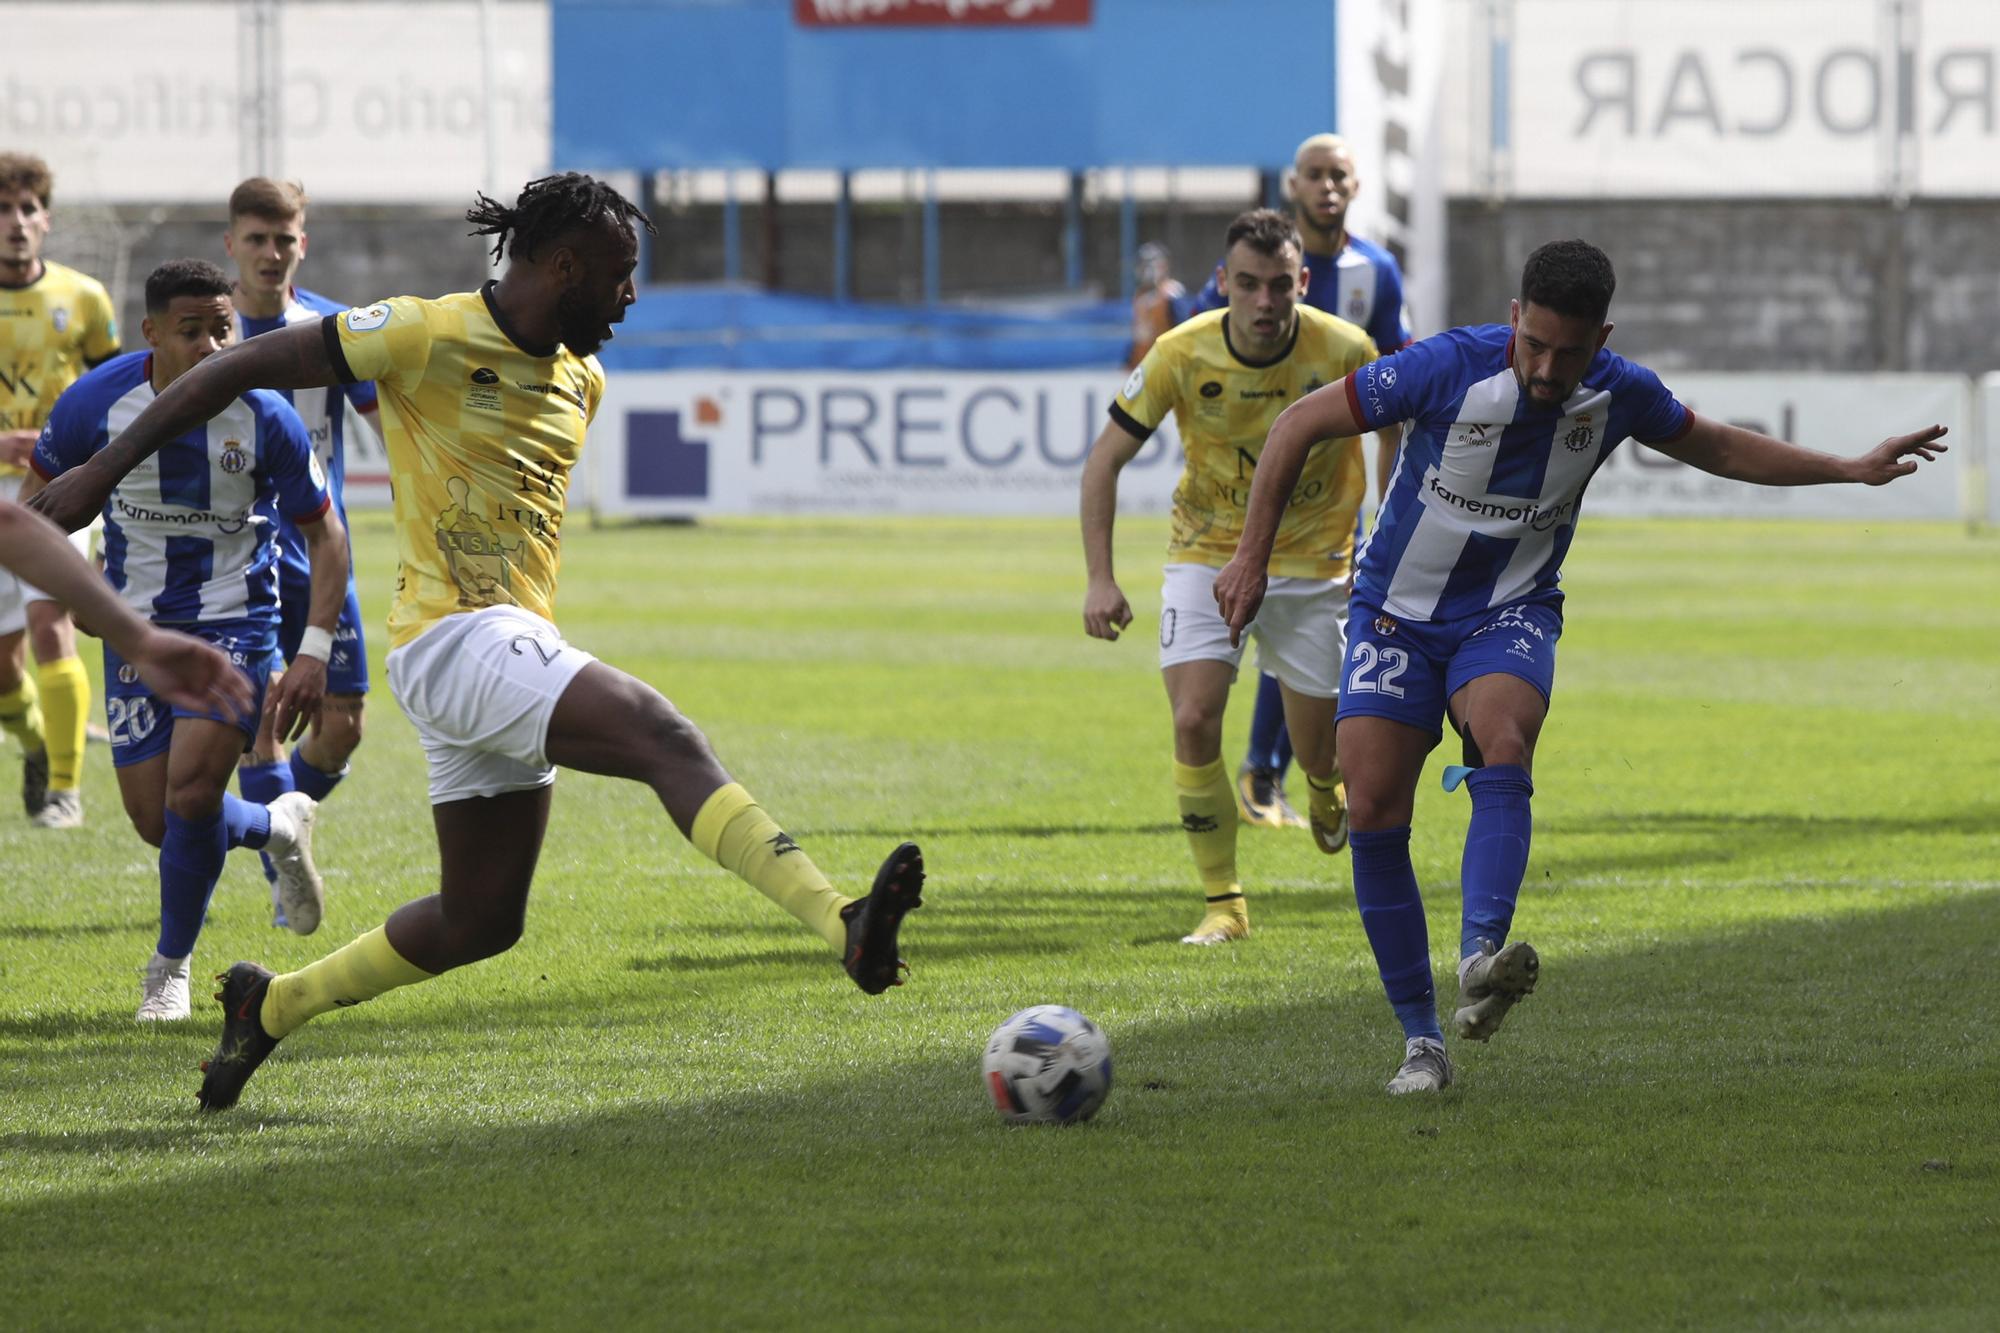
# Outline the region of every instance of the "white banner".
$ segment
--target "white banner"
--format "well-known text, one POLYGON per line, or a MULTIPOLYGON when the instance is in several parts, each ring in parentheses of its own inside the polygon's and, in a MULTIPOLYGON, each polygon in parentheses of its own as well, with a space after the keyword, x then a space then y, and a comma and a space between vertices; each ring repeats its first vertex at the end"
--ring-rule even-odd
POLYGON ((1628 440, 1616 449, 1591 482, 1584 499, 1584 512, 1591 515, 1851 519, 1955 519, 1962 515, 1975 440, 1968 381, 1955 375, 1684 374, 1663 377, 1678 399, 1704 416, 1738 424, 1811 448, 1851 456, 1866 452, 1884 439, 1937 423, 1948 426, 1951 453, 1880 489, 1849 485, 1763 487, 1716 478, 1628 440))
POLYGON ((1465 99, 1487 144, 1456 164, 1455 192, 1476 194, 1491 185, 1516 196, 1547 196, 2000 194, 2000 2, 1979 0, 1509 0, 1496 26, 1483 22, 1488 9, 1458 0, 1457 42, 1492 45, 1453 61, 1464 82, 1490 61, 1501 86, 1487 102, 1465 99), (1482 162, 1497 163, 1498 179, 1480 180, 1482 162))
MULTIPOLYGON (((1082 464, 1102 427, 1123 372, 1098 370, 1035 372, 612 372, 589 447, 590 493, 600 512, 616 515, 691 516, 710 514, 803 513, 974 515, 1074 515, 1078 508, 1082 464)), ((1170 419, 1123 472, 1118 486, 1121 512, 1166 512, 1182 463, 1177 433, 1170 419)))
POLYGON ((56 172, 56 204, 79 200, 223 201, 238 179, 260 173, 302 181, 316 202, 468 202, 475 188, 488 188, 489 151, 499 186, 510 191, 546 170, 550 151, 550 20, 547 0, 497 0, 489 7, 491 70, 478 0, 409 4, 372 0, 257 6, 215 0, 193 3, 56 3, 30 0, 6 5, 6 59, 0 66, 0 145, 43 155, 56 172), (275 48, 278 58, 276 160, 259 158, 265 110, 258 97, 258 54, 275 48))
MULTIPOLYGON (((1116 372, 613 372, 586 454, 589 499, 606 515, 673 517, 781 513, 1068 516, 1077 513, 1082 463, 1102 426, 1119 377, 1116 372)), ((1858 455, 1887 437, 1937 422, 1950 427, 1952 453, 1889 486, 1758 487, 1715 478, 1629 441, 1615 450, 1586 492, 1584 511, 1595 515, 1871 519, 1953 519, 1965 512, 1976 446, 1970 383, 1958 376, 1670 375, 1677 396, 1701 413, 1829 452, 1858 455)), ((1164 513, 1183 462, 1171 419, 1119 478, 1121 512, 1164 513)), ((1986 390, 2000 400, 2000 376, 1986 390)))
POLYGON ((1444 328, 1449 294, 1446 269, 1447 215, 1443 171, 1443 132, 1438 120, 1440 88, 1445 75, 1444 0, 1341 0, 1336 9, 1337 130, 1353 147, 1362 188, 1348 213, 1353 232, 1392 249, 1404 268, 1407 314, 1416 337, 1444 328))

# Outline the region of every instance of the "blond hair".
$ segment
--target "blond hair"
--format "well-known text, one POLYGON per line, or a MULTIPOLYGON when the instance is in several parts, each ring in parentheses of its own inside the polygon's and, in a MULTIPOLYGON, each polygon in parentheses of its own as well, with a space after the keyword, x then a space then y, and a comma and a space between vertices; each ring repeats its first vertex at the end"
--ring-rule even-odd
POLYGON ((1351 147, 1342 136, 1329 132, 1324 132, 1309 136, 1299 144, 1294 155, 1293 164, 1295 171, 1300 163, 1311 151, 1324 150, 1345 155, 1352 159, 1353 155, 1351 147))

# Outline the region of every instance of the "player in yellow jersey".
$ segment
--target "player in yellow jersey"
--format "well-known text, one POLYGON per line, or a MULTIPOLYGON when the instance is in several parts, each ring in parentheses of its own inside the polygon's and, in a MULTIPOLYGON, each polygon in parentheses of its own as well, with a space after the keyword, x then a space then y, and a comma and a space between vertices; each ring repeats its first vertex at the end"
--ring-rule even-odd
MULTIPOLYGON (((1212 946, 1248 934, 1247 906, 1236 868, 1237 797, 1221 756, 1223 714, 1242 655, 1213 602, 1213 580, 1235 551, 1252 479, 1269 425, 1287 405, 1375 359, 1377 349, 1360 328, 1299 302, 1307 280, 1297 229, 1286 215, 1261 208, 1239 215, 1227 229, 1223 279, 1228 306, 1197 316, 1161 336, 1125 383, 1084 467, 1081 515, 1088 579, 1083 621, 1089 635, 1114 641, 1134 616, 1113 572, 1112 541, 1118 474, 1171 411, 1178 423, 1187 463, 1175 493, 1164 583, 1159 659, 1173 717, 1176 785, 1181 817, 1206 895, 1205 914, 1183 943, 1212 946)), ((1308 777, 1310 826, 1320 850, 1334 855, 1346 844, 1346 814, 1334 750, 1334 720, 1356 517, 1367 483, 1358 439, 1317 441, 1291 499, 1268 567, 1278 601, 1267 599, 1254 627, 1261 668, 1279 679, 1296 755, 1308 777)))
MULTIPOLYGON (((0 500, 16 497, 41 427, 58 396, 85 371, 120 351, 113 307, 106 291, 95 279, 40 257, 49 230, 53 177, 45 161, 30 155, 0 152, 0 500)), ((73 625, 64 606, 12 575, 0 570, 0 726, 24 749, 23 800, 32 825, 64 829, 82 824, 81 767, 90 697, 88 678, 77 652, 73 625), (23 639, 32 640, 38 676, 27 674, 23 639)), ((73 542, 87 556, 90 534, 81 531, 73 542)))
POLYGON ((199 1092, 204 1108, 225 1109, 278 1041, 314 1016, 503 952, 519 938, 557 766, 628 778, 651 785, 682 835, 823 936, 863 992, 876 995, 901 981, 896 935, 904 914, 919 905, 924 863, 913 842, 894 849, 861 900, 839 894, 798 846, 721 767, 700 731, 656 690, 566 643, 552 622, 566 489, 605 382, 594 355, 632 302, 641 212, 608 186, 569 172, 529 183, 511 208, 483 196, 467 216, 509 267, 480 290, 432 300, 404 297, 268 333, 211 357, 154 401, 115 442, 41 492, 39 508, 72 527, 97 508, 110 484, 165 440, 253 387, 298 389, 374 379, 393 479, 400 567, 390 624, 389 683, 426 749, 441 864, 440 893, 401 906, 382 927, 300 971, 277 977, 254 963, 238 963, 223 975, 224 1034, 199 1092))

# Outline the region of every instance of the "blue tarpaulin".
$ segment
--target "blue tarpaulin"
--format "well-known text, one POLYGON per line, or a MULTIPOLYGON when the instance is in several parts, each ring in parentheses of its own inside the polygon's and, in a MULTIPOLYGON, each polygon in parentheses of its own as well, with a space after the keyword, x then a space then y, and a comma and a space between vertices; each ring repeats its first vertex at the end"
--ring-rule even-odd
POLYGON ((599 357, 609 369, 661 370, 682 368, 876 370, 892 369, 1031 370, 1120 365, 1129 345, 1130 325, 1126 308, 1114 301, 1077 302, 1030 313, 955 306, 903 306, 847 302, 733 286, 646 288, 599 357))

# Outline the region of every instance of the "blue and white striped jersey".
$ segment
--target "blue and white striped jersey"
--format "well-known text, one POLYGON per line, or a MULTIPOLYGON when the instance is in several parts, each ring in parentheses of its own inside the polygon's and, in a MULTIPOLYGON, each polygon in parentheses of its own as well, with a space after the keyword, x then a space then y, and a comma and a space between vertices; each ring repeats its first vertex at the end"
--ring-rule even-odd
MULTIPOLYGON (((1306 254, 1303 260, 1308 271, 1304 302, 1362 327, 1384 355, 1408 345, 1412 339, 1404 314, 1404 298, 1400 270, 1388 250, 1351 234, 1339 256, 1306 254)), ((1225 306, 1228 302, 1213 273, 1182 318, 1225 306)))
MULTIPOLYGON (((277 625, 278 610, 274 524, 258 507, 267 498, 295 522, 316 521, 332 503, 299 414, 275 392, 252 389, 206 424, 164 445, 117 484, 105 507, 105 575, 128 606, 157 623, 181 626, 247 620, 277 625)), ((81 464, 124 431, 153 399, 150 351, 116 357, 82 377, 59 397, 37 443, 31 464, 45 481, 81 464)))
MULTIPOLYGON (((345 445, 357 430, 367 429, 358 413, 376 407, 376 386, 368 380, 349 385, 275 391, 292 403, 307 428, 336 509, 344 520, 345 445)), ((319 321, 350 308, 304 288, 293 287, 285 309, 278 317, 254 318, 237 313, 238 339, 247 339, 290 324, 319 321)), ((277 522, 281 556, 294 580, 304 582, 310 575, 302 534, 282 515, 268 508, 264 512, 277 522)))
POLYGON ((1413 622, 1451 619, 1554 590, 1578 518, 1583 491, 1597 468, 1622 439, 1661 444, 1684 436, 1695 419, 1649 369, 1600 349, 1576 389, 1560 408, 1537 408, 1522 391, 1512 366, 1512 334, 1508 325, 1454 328, 1362 367, 1345 381, 1345 391, 1365 430, 1408 421, 1380 516, 1359 557, 1354 596, 1413 622))

